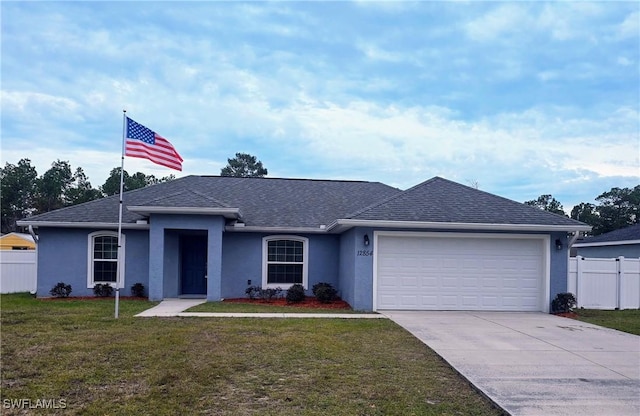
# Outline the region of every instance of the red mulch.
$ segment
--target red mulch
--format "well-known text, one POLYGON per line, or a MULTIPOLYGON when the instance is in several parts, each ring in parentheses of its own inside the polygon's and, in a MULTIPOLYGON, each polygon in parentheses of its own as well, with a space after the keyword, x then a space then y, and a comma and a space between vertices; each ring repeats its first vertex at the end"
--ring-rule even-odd
POLYGON ((553 315, 569 318, 574 319, 578 319, 578 315, 574 312, 565 312, 561 313, 556 313, 553 315))
POLYGON ((330 303, 321 303, 314 297, 306 297, 304 301, 295 303, 288 303, 286 298, 282 297, 268 301, 260 299, 236 298, 224 299, 224 302, 271 305, 280 306, 287 306, 311 308, 324 309, 351 309, 350 305, 346 302, 338 299, 330 303))

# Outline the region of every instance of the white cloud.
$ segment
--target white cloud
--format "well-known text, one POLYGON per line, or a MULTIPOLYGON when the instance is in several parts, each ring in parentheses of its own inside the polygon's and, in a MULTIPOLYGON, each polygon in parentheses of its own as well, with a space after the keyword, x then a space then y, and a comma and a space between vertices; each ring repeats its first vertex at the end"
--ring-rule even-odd
POLYGON ((478 18, 468 22, 465 26, 466 33, 471 39, 484 42, 495 40, 503 35, 524 30, 529 24, 529 16, 524 7, 520 4, 514 4, 509 3, 505 4, 501 4, 478 18))
POLYGON ((36 92, 26 91, 12 91, 2 90, 2 101, 3 111, 13 112, 36 111, 50 111, 56 113, 75 112, 79 107, 77 102, 69 98, 36 92))
POLYGON ((619 38, 624 39, 630 38, 637 39, 639 35, 640 31, 640 12, 635 11, 628 14, 625 18, 617 27, 616 33, 619 38))

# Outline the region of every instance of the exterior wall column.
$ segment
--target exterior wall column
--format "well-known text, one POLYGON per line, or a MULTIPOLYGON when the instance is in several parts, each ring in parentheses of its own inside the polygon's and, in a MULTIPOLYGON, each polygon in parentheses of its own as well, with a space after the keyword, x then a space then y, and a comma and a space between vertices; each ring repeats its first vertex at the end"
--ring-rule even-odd
POLYGON ((222 237, 224 230, 224 219, 219 216, 218 221, 214 221, 208 229, 207 267, 207 301, 221 301, 222 276, 222 237))
POLYGON ((165 233, 164 227, 160 224, 157 225, 151 224, 149 232, 149 300, 154 301, 159 301, 163 299, 164 295, 164 270, 165 244, 164 239, 165 233))

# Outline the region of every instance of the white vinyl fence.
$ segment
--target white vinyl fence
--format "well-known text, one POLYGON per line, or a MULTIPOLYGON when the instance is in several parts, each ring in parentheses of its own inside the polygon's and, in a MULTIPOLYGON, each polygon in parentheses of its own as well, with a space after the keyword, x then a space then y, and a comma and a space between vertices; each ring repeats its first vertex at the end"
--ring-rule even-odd
POLYGON ((37 283, 36 279, 37 269, 37 250, 0 250, 0 293, 4 294, 8 293, 23 292, 35 292, 37 283))
POLYGON ((577 302, 577 306, 592 309, 640 309, 640 258, 626 258, 622 257, 609 259, 603 258, 584 258, 578 256, 569 260, 568 291, 575 295, 577 302))

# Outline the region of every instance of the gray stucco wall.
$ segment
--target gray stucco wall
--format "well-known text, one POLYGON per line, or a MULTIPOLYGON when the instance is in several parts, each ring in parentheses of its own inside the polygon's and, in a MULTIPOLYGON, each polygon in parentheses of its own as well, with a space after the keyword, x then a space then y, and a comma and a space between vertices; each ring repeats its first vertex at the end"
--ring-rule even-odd
POLYGON ((342 294, 342 298, 346 301, 356 310, 370 311, 373 307, 373 256, 374 246, 373 229, 360 227, 349 230, 342 235, 340 241, 341 246, 340 251, 340 289, 342 294), (364 237, 366 234, 369 239, 369 246, 364 245, 364 237))
MULTIPOLYGON (((239 232, 240 233, 226 232, 223 238, 222 263, 222 298, 241 298, 246 296, 245 291, 251 279, 251 285, 262 285, 262 246, 264 237, 283 234, 249 233, 239 232)), ((309 238, 308 281, 307 294, 311 296, 311 289, 314 284, 321 282, 331 283, 337 290, 339 284, 338 277, 339 273, 338 268, 340 254, 339 249, 339 237, 334 235, 306 234, 288 234, 309 238)))
POLYGON ((340 235, 339 276, 339 287, 340 295, 344 301, 348 302, 353 307, 355 296, 355 257, 353 254, 355 250, 355 238, 356 236, 355 229, 351 229, 340 235))
POLYGON ((550 246, 549 250, 550 254, 550 270, 549 307, 551 303, 558 293, 567 292, 568 270, 568 242, 569 240, 566 232, 561 233, 552 233, 550 236, 550 246), (556 246, 556 240, 560 240, 562 244, 562 249, 558 250, 556 246))
POLYGON ((147 256, 149 260, 149 300, 160 300, 165 297, 176 296, 176 292, 168 292, 175 287, 172 282, 179 282, 179 251, 177 247, 177 238, 178 230, 195 230, 206 231, 208 236, 207 255, 207 300, 213 301, 221 299, 221 270, 222 236, 224 228, 224 218, 217 216, 183 215, 161 215, 153 214, 150 218, 149 238, 150 242, 147 256))
MULTIPOLYGON (((262 238, 272 234, 224 232, 224 221, 221 217, 154 215, 151 220, 151 230, 123 230, 126 237, 125 278, 123 295, 128 295, 132 284, 140 282, 147 288, 151 300, 179 296, 179 240, 180 230, 206 230, 208 237, 208 300, 217 300, 221 298, 244 297, 248 281, 253 285, 260 285, 262 280, 262 238)), ((299 234, 309 239, 309 280, 308 295, 313 284, 320 282, 328 282, 338 289, 341 297, 357 310, 371 310, 373 306, 373 255, 375 241, 372 228, 354 228, 340 235, 299 234), (366 233, 369 237, 370 245, 365 247, 363 238, 366 233)), ((38 296, 49 296, 49 290, 59 281, 72 284, 74 296, 89 296, 93 294, 92 288, 87 288, 87 257, 88 235, 97 229, 40 228, 40 243, 38 249, 38 296)), ((558 293, 567 291, 567 233, 550 233, 549 238, 550 281, 549 296, 550 302, 558 293), (563 246, 561 250, 556 250, 555 239, 561 239, 563 246)))
MULTIPOLYGON (((96 231, 114 231, 112 230, 88 229, 69 229, 40 227, 38 231, 39 240, 38 248, 37 297, 50 297, 49 290, 60 281, 72 286, 71 296, 93 296, 93 287, 89 288, 87 284, 88 262, 88 239, 90 234, 96 231)), ((121 293, 124 297, 130 295, 130 287, 136 283, 141 283, 148 289, 148 258, 149 246, 146 230, 122 230, 125 237, 125 273, 123 279, 123 288, 121 293)))

